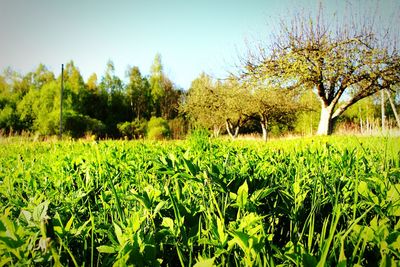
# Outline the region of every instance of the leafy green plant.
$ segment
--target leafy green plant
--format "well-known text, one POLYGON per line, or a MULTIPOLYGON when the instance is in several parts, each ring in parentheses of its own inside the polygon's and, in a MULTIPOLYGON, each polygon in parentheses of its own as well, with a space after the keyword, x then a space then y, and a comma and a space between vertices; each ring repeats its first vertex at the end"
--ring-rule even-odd
POLYGON ((152 117, 148 123, 148 126, 147 137, 152 140, 160 140, 169 138, 170 134, 170 131, 168 123, 165 119, 157 117, 152 117))
POLYGON ((400 205, 400 143, 398 138, 355 138, 338 137, 272 141, 267 144, 259 142, 233 142, 208 138, 202 133, 185 141, 161 142, 146 142, 107 141, 99 142, 71 141, 26 142, 8 140, 0 148, 0 193, 0 260, 1 265, 110 266, 130 265, 151 266, 203 266, 270 266, 283 265, 309 266, 398 265, 400 260, 400 223, 399 219, 400 205))

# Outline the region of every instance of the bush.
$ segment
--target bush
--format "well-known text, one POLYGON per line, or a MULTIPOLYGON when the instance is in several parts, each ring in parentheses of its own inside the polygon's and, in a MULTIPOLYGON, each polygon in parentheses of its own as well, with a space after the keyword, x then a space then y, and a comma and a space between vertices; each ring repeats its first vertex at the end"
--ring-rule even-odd
POLYGON ((149 122, 148 124, 148 128, 147 137, 152 140, 160 140, 165 139, 170 137, 170 129, 167 120, 164 119, 159 117, 152 117, 149 122))
POLYGON ((74 138, 82 137, 89 133, 97 136, 102 135, 105 129, 105 125, 100 121, 92 118, 86 115, 78 114, 74 112, 66 112, 64 119, 64 126, 65 132, 69 135, 74 138))
POLYGON ((147 125, 147 121, 143 119, 142 120, 136 119, 135 120, 131 122, 127 122, 119 123, 117 127, 122 136, 126 137, 129 139, 139 139, 144 137, 146 131, 147 125))

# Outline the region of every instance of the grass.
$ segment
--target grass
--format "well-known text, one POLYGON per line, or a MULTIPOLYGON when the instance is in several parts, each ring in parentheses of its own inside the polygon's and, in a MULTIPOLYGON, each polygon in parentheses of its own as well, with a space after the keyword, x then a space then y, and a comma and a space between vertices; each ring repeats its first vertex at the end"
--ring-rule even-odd
POLYGON ((0 149, 0 265, 36 265, 107 266, 111 265, 166 266, 204 266, 219 265, 274 266, 283 265, 316 266, 339 265, 398 266, 400 257, 400 137, 336 137, 275 140, 270 142, 213 140, 201 136, 178 142, 120 141, 87 142, 77 141, 28 142, 21 140, 3 141, 0 149))

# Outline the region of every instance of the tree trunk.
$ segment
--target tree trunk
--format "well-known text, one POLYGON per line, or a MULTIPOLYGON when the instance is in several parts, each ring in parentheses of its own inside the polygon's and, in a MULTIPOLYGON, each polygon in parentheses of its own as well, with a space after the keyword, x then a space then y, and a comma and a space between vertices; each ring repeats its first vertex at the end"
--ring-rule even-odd
POLYGON ((333 108, 330 106, 322 106, 321 110, 321 114, 318 128, 317 135, 329 135, 332 133, 334 122, 335 121, 332 117, 333 113, 333 108))
POLYGON ((226 120, 226 125, 227 131, 231 138, 234 139, 238 136, 239 130, 239 124, 235 126, 232 124, 230 120, 226 120))
POLYGON ((221 129, 221 126, 215 125, 213 127, 213 135, 214 137, 218 137, 221 129))
POLYGON ((267 141, 267 118, 263 115, 261 115, 261 120, 260 122, 262 130, 262 139, 265 141, 267 141))
POLYGON ((390 90, 386 90, 391 107, 395 116, 396 121, 399 128, 400 128, 400 119, 396 109, 396 106, 395 106, 391 97, 391 95, 389 91, 390 90))

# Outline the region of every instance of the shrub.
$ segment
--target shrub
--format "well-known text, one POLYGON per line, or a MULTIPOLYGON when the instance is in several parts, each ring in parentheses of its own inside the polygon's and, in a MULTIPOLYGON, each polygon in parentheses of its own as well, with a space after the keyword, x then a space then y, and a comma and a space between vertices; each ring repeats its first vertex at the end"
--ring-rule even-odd
POLYGON ((122 136, 126 137, 129 139, 139 139, 144 137, 146 131, 147 125, 147 121, 143 119, 139 120, 140 119, 135 119, 135 120, 131 122, 127 122, 119 123, 117 127, 122 136))
POLYGON ((159 117, 152 117, 149 122, 148 125, 148 129, 147 136, 149 139, 156 140, 160 140, 165 139, 170 137, 170 129, 167 120, 164 119, 159 117))
POLYGON ((90 117, 86 115, 78 114, 74 112, 66 112, 64 120, 65 120, 64 125, 65 132, 69 135, 74 138, 83 137, 88 133, 96 135, 102 135, 105 129, 105 125, 100 121, 96 119, 90 117))

